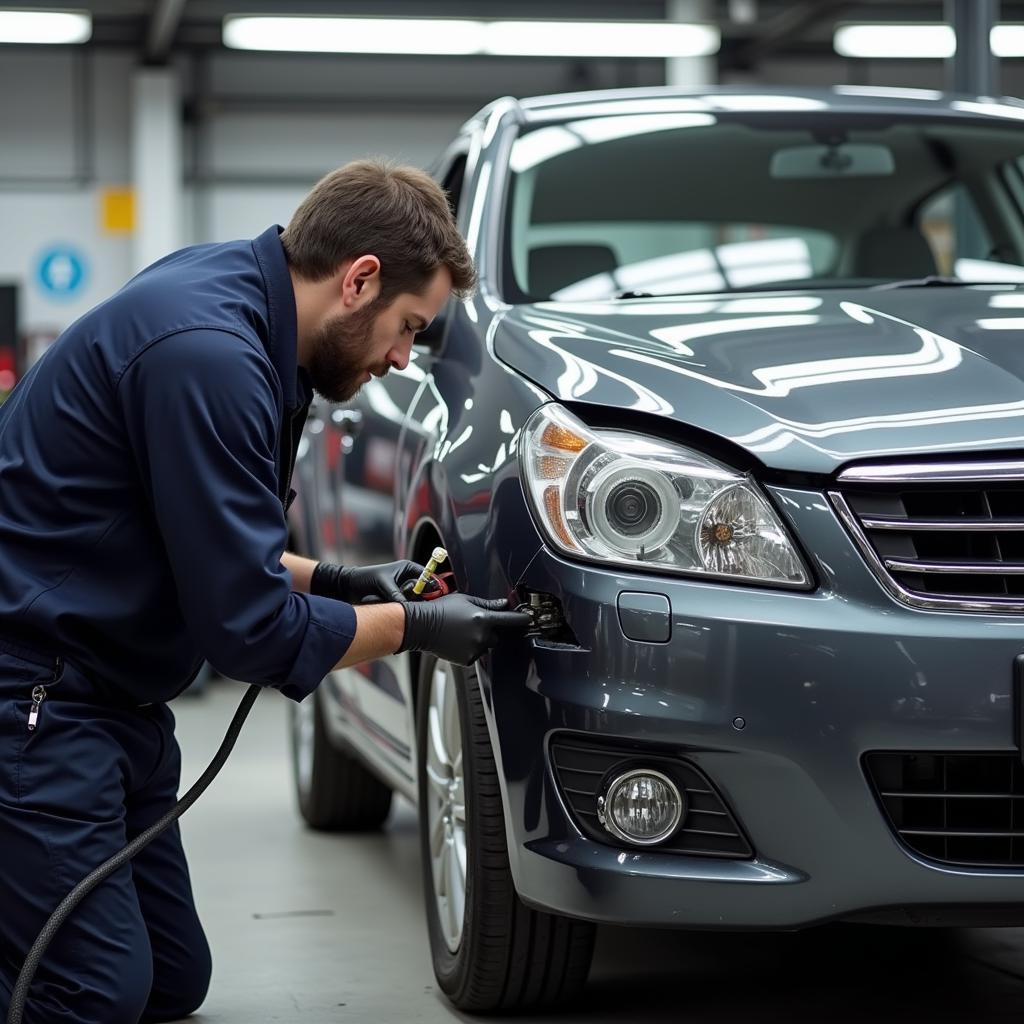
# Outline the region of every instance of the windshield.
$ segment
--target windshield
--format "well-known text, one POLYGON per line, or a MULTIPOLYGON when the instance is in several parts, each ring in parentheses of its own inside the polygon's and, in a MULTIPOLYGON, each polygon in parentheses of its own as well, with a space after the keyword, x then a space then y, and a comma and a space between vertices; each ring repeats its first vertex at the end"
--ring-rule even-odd
POLYGON ((662 294, 874 284, 939 275, 965 281, 1024 281, 1024 127, 933 117, 912 119, 844 112, 760 117, 682 112, 591 117, 536 127, 521 134, 512 147, 506 223, 504 290, 512 301, 607 299, 624 293, 662 294))

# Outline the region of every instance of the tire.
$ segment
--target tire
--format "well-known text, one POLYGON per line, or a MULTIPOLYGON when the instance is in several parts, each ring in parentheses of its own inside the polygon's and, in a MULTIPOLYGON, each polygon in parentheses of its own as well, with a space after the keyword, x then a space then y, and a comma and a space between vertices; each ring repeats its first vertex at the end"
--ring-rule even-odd
POLYGON ((419 666, 417 719, 421 853, 428 928, 434 972, 440 988, 458 1009, 470 1012, 508 1011, 546 1007, 567 1002, 584 986, 593 954, 594 925, 526 908, 516 893, 509 865, 502 800, 476 672, 424 655, 419 666), (463 914, 459 921, 458 895, 462 878, 463 914), (460 872, 460 848, 464 850, 465 872, 460 872), (458 722, 458 744, 451 728, 458 722))
POLYGON ((306 823, 314 829, 326 831, 366 831, 379 828, 389 816, 393 792, 353 756, 331 744, 323 719, 322 696, 318 690, 291 709, 291 739, 293 774, 299 810, 306 823))

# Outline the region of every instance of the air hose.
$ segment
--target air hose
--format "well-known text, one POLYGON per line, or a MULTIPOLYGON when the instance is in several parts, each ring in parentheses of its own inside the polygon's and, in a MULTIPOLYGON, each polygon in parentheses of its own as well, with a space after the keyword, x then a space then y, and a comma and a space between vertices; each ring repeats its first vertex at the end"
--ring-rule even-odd
MULTIPOLYGON (((28 991, 43 954, 61 926, 83 899, 107 878, 136 855, 190 808, 209 786, 220 771, 231 752, 243 725, 262 687, 252 683, 247 689, 229 725, 221 745, 205 771, 182 798, 159 820, 136 837, 121 850, 96 868, 72 889, 53 912, 29 950, 14 987, 6 1024, 21 1024, 28 991)), ((444 549, 435 549, 435 561, 421 575, 422 583, 416 596, 429 600, 448 594, 453 588, 453 573, 435 575, 432 570, 444 558, 437 555, 444 549), (423 592, 427 584, 431 584, 431 590, 423 592)))
POLYGON ((243 725, 261 689, 259 685, 249 685, 231 721, 221 745, 206 770, 174 807, 150 827, 136 837, 121 850, 97 867, 72 889, 54 911, 30 948, 15 984, 7 1017, 7 1024, 21 1024, 28 991, 43 954, 61 926, 82 900, 107 878, 130 860, 178 819, 200 797, 220 771, 231 752, 243 725))

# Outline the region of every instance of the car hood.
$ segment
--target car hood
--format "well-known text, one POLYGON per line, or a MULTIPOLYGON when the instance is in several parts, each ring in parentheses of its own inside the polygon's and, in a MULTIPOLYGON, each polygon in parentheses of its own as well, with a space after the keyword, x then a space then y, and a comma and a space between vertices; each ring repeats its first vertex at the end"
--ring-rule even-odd
POLYGON ((1012 285, 806 292, 578 303, 544 303, 512 307, 493 335, 496 355, 558 400, 634 410, 670 418, 730 440, 772 468, 829 474, 846 462, 868 458, 1024 448, 1024 289, 1012 285))

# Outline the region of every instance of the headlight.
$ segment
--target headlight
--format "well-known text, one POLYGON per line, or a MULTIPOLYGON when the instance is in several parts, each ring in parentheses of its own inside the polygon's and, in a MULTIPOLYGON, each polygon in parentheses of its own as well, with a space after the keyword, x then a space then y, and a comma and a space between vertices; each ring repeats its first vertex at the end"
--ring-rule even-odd
POLYGON ((552 404, 541 407, 525 426, 520 456, 524 479, 534 511, 550 540, 561 550, 576 557, 636 567, 795 586, 807 586, 811 580, 781 522, 751 479, 697 452, 678 445, 623 431, 590 429, 560 405, 552 404))

